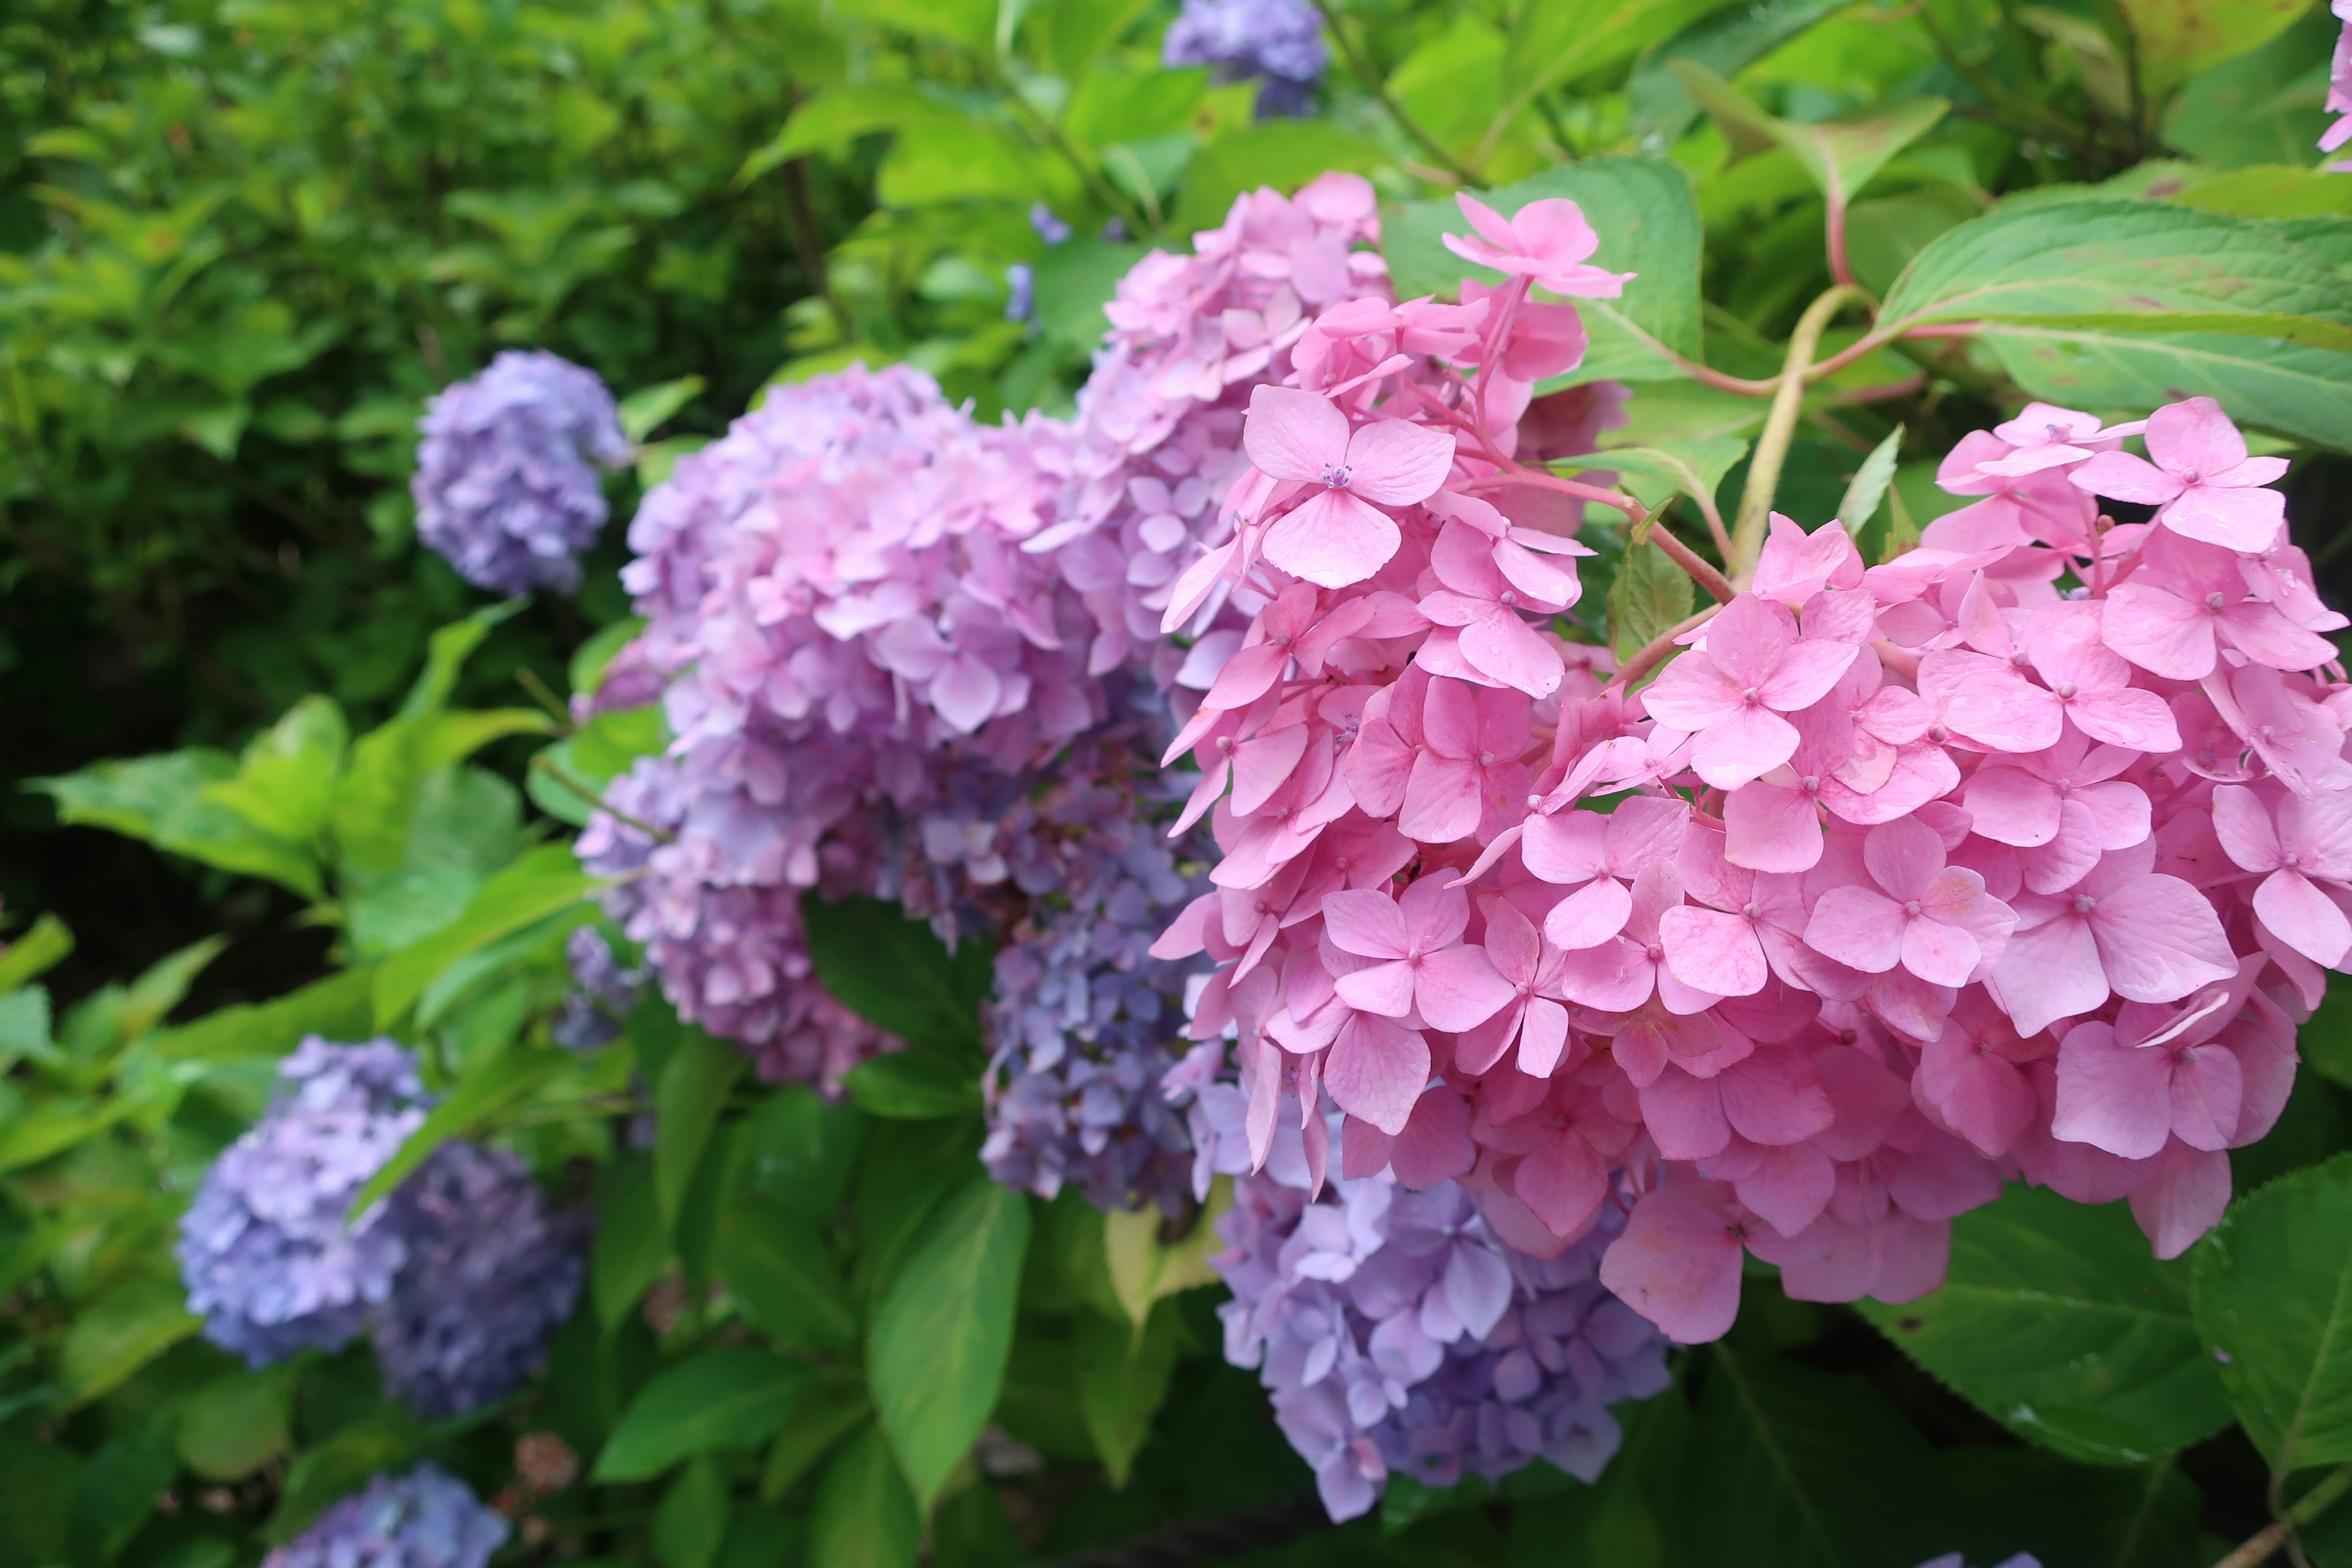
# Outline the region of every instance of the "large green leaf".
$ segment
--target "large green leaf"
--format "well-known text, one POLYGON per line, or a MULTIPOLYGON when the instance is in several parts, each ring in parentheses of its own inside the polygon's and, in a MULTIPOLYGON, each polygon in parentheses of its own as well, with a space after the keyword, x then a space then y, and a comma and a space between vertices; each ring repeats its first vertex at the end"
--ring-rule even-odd
POLYGON ((2309 7, 2305 0, 2115 0, 2134 33, 2137 68, 2144 89, 2151 99, 2160 100, 2190 76, 2259 47, 2294 23, 2309 7))
POLYGON ((1141 1329, 1127 1320, 1082 1310, 1075 1319, 1074 1364, 1080 1407, 1097 1451, 1115 1489, 1125 1486, 1137 1453, 1150 1435, 1152 1419, 1167 1395, 1176 1360, 1179 1319, 1171 1306, 1152 1312, 1141 1329))
POLYGON ((1213 228, 1223 222, 1235 197, 1263 185, 1291 192, 1328 170, 1368 171, 1390 162, 1376 145, 1330 121, 1308 119, 1276 119, 1228 131, 1202 149, 1188 164, 1171 226, 1181 233, 1213 228))
POLYGON ((2194 1270, 2196 1326, 2209 1342, 2228 1396, 2248 1435, 2278 1471, 2352 1459, 2352 1152, 2284 1177, 2238 1201, 2196 1251, 2194 1270))
POLYGON ((1863 1313, 1940 1380, 2022 1436, 2081 1461, 2131 1465, 2207 1436, 2227 1424, 2229 1413, 2211 1359, 2189 1321, 2187 1266, 2157 1262, 2123 1205, 2086 1207, 2041 1189, 2015 1186, 1996 1202, 1956 1220, 1948 1283, 1930 1296, 1898 1307, 1863 1301, 1863 1313))
POLYGON ((865 1119, 852 1104, 824 1101, 806 1085, 785 1085, 771 1094, 746 1118, 740 1137, 744 1163, 743 1180, 750 1190, 782 1211, 819 1222, 835 1219, 845 1194, 866 1131, 865 1119))
POLYGON ((730 1092, 749 1064, 742 1053, 697 1029, 688 1028, 663 1068, 655 1091, 656 1123, 654 1165, 655 1188, 664 1223, 674 1226, 700 1159, 730 1092))
POLYGON ((182 1408, 177 1424, 176 1441, 179 1455, 195 1473, 214 1480, 238 1480, 289 1451, 294 1368, 283 1364, 257 1371, 240 1370, 223 1376, 199 1389, 182 1408))
POLYGON ((1683 1510, 1669 1521, 1686 1562, 1738 1565, 1742 1568, 1892 1568, 1916 1563, 1946 1549, 1956 1536, 1956 1510, 1926 1441, 1890 1404, 1859 1385, 1812 1369, 1718 1342, 1706 1356, 1705 1389, 1683 1475, 1685 1494, 1706 1504, 1683 1510))
POLYGON ((313 841, 324 829, 349 739, 348 726, 341 709, 331 698, 315 694, 300 700, 273 725, 247 746, 235 778, 207 787, 207 798, 238 813, 259 830, 300 845, 313 841))
POLYGON ((462 956, 586 899, 599 884, 580 867, 568 843, 537 847, 491 876, 456 920, 386 959, 375 974, 373 995, 378 1027, 388 1026, 404 1014, 437 974, 462 956))
POLYGON ((140 1279, 119 1285, 81 1308, 66 1334, 58 1376, 68 1397, 79 1404, 110 1391, 158 1354, 196 1331, 202 1321, 186 1311, 184 1293, 176 1279, 140 1279))
POLYGON ((247 1057, 277 1057, 290 1051, 304 1037, 316 1034, 329 1039, 357 1039, 373 1031, 373 967, 366 965, 336 973, 273 1001, 258 1004, 236 1004, 152 1037, 144 1047, 150 1054, 173 1059, 220 1060, 247 1057))
POLYGON ((1622 64, 1647 48, 1730 4, 1730 0, 1530 0, 1517 10, 1505 67, 1506 82, 1514 93, 1513 105, 1523 105, 1537 91, 1622 64))
POLYGON ((666 1489, 653 1519, 650 1535, 655 1559, 661 1568, 713 1568, 728 1532, 732 1510, 728 1478, 715 1458, 704 1454, 685 1467, 666 1489))
POLYGON ((1677 141, 1701 111, 1671 68, 1676 60, 1690 60, 1727 79, 1821 19, 1846 7, 1846 0, 1763 0, 1722 16, 1710 16, 1646 52, 1630 78, 1627 88, 1629 121, 1637 134, 1658 136, 1660 145, 1677 141))
POLYGON ((1026 1196, 976 1173, 959 1194, 936 1213, 877 1306, 868 1343, 868 1376, 879 1420, 925 1512, 986 1421, 1003 1382, 1029 1227, 1026 1196))
MULTIPOLYGON (((1592 264, 1637 275, 1625 284, 1622 299, 1577 300, 1591 342, 1584 362, 1575 372, 1545 384, 1546 390, 1594 379, 1666 380, 1681 376, 1668 354, 1697 359, 1701 338, 1699 280, 1702 237, 1697 205, 1686 174, 1669 160, 1652 157, 1601 157, 1549 170, 1477 197, 1508 216, 1533 200, 1562 196, 1577 202, 1601 238, 1592 264)), ((1455 293, 1465 275, 1496 284, 1500 275, 1461 260, 1443 246, 1443 235, 1472 232, 1454 200, 1394 205, 1383 214, 1383 250, 1400 297, 1455 293)))
POLYGON ((69 1525, 70 1555, 76 1568, 100 1568, 115 1560, 145 1524, 174 1479, 178 1467, 166 1426, 160 1422, 112 1437, 94 1453, 77 1479, 69 1525))
POLYGON ((1964 1551, 1970 1563, 1998 1564, 2020 1548, 2030 1549, 2042 1568, 2205 1568, 2198 1544, 2199 1489, 2167 1460, 2143 1467, 2088 1468, 2033 1449, 1974 1447, 1946 1448, 1938 1458, 1960 1502, 1960 1530, 1950 1544, 1964 1551))
POLYGON ((350 1214, 357 1217, 399 1184, 445 1142, 477 1131, 581 1061, 582 1058, 562 1049, 516 1047, 486 1058, 467 1073, 402 1145, 394 1156, 362 1186, 352 1203, 350 1214))
POLYGON ((594 1474, 600 1481, 617 1482, 647 1479, 690 1456, 719 1449, 748 1448, 762 1444, 777 1431, 814 1374, 806 1364, 765 1350, 734 1347, 706 1351, 662 1373, 645 1386, 630 1405, 597 1458, 594 1474))
POLYGON ((910 1568, 915 1562, 922 1514, 879 1428, 869 1426, 838 1451, 819 1483, 810 1518, 809 1568, 910 1568))
POLYGON ((665 1270, 672 1253, 655 1194, 649 1160, 640 1153, 616 1160, 597 1173, 594 1207, 599 1220, 591 1256, 590 1280, 591 1297, 598 1321, 609 1333, 665 1270))
POLYGON ((762 1200, 738 1201, 724 1216, 715 1268, 751 1324, 781 1345, 828 1352, 844 1352, 854 1346, 860 1324, 839 1268, 814 1225, 762 1200))
POLYGON ((826 902, 811 894, 803 900, 810 953, 821 983, 841 1002, 874 1024, 919 1047, 968 1052, 976 1069, 982 1045, 978 1010, 993 983, 992 953, 987 944, 967 935, 951 952, 924 921, 908 918, 894 904, 863 897, 826 902))
POLYGON ((1908 99, 1876 104, 1854 118, 1800 123, 1768 114, 1750 99, 1695 59, 1675 61, 1671 68, 1689 96, 1711 115, 1736 144, 1780 146, 1797 160, 1834 212, 1848 206, 1893 157, 1933 126, 1949 108, 1942 99, 1908 99))
POLYGON ((62 823, 99 826, 149 842, 160 848, 230 871, 273 879, 312 900, 323 895, 318 859, 306 847, 257 826, 238 810, 208 797, 209 788, 236 780, 238 766, 226 753, 203 747, 147 757, 102 763, 71 774, 33 781, 32 786, 51 795, 62 823))

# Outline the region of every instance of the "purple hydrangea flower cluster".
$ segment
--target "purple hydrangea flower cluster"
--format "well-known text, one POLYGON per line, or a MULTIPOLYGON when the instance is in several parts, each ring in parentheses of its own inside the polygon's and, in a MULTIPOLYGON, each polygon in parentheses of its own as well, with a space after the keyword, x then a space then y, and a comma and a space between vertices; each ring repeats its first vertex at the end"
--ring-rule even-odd
POLYGON ((407 1248, 382 1204, 347 1225, 351 1201, 425 1119, 427 1102, 411 1055, 389 1040, 336 1046, 312 1036, 280 1064, 278 1097, 263 1118, 219 1156, 182 1219, 177 1252, 191 1310, 205 1318, 205 1336, 258 1368, 308 1348, 335 1350, 358 1336, 392 1292, 407 1248))
POLYGON ((581 580, 578 556, 593 543, 608 515, 596 468, 625 460, 630 449, 611 394, 593 373, 544 351, 506 351, 477 377, 452 384, 432 399, 422 420, 417 469, 412 479, 419 538, 472 584, 496 593, 517 594, 541 587, 570 593, 581 580))
POLYGON ((1181 1118, 1160 1093, 1160 1079, 1176 1059, 1186 984, 1202 964, 1151 957, 1154 929, 1205 887, 1205 878, 1183 875, 1163 827, 1176 805, 1129 728, 1084 740, 1058 762, 1045 784, 1017 803, 997 835, 1011 884, 1024 899, 996 960, 994 993, 985 1020, 993 1052, 986 1081, 990 1130, 982 1155, 996 1180, 1050 1197, 1073 1180, 1097 1206, 1108 1210, 1154 1204, 1171 1214, 1182 1208, 1191 1146, 1181 1118))
POLYGON ((576 989, 563 999, 550 1029, 557 1044, 574 1050, 595 1049, 620 1037, 625 1018, 635 1007, 644 979, 641 970, 623 968, 606 938, 593 926, 583 926, 571 932, 566 941, 566 959, 576 989))
POLYGON ((389 1392, 428 1417, 446 1418, 505 1396, 530 1373, 549 1337, 569 1318, 584 1280, 588 1215, 581 1210, 551 1211, 524 1163, 510 1153, 461 1142, 445 1145, 399 1188, 391 1204, 393 1220, 406 1242, 407 1260, 374 1321, 373 1341, 389 1392))
POLYGON ((1208 1163, 1239 1166, 1233 1208, 1217 1222, 1228 1249, 1212 1261, 1234 1295, 1222 1308, 1229 1363, 1259 1369, 1285 1435, 1315 1471, 1319 1494, 1335 1521, 1370 1510, 1392 1471, 1441 1489, 1473 1472, 1493 1480, 1541 1458, 1589 1482, 1608 1464, 1622 1436, 1609 1405, 1651 1396, 1669 1384, 1664 1335, 1598 1282, 1599 1258, 1623 1222, 1610 1207, 1591 1233, 1548 1258, 1509 1246, 1488 1226, 1469 1193, 1452 1180, 1408 1192, 1386 1166, 1377 1175, 1322 1183, 1321 1154, 1300 1135, 1296 1097, 1286 1097, 1273 1152, 1261 1173, 1246 1173, 1245 1100, 1206 1092, 1195 1100, 1194 1123, 1208 1163))
POLYGON ((506 1542, 512 1529, 506 1519, 479 1501, 468 1487, 428 1461, 404 1478, 375 1475, 364 1490, 331 1504, 310 1528, 264 1558, 263 1568, 485 1568, 493 1553, 506 1542))
POLYGON ((177 1251, 191 1310, 205 1318, 205 1335, 259 1368, 307 1349, 337 1350, 365 1332, 372 1336, 390 1391, 429 1415, 447 1416, 504 1394, 527 1373, 549 1334, 569 1315, 583 1283, 586 1215, 551 1213, 525 1166, 511 1155, 461 1142, 443 1145, 386 1199, 347 1224, 352 1202, 423 1122, 431 1106, 411 1053, 388 1039, 341 1046, 310 1037, 280 1064, 278 1094, 261 1120, 215 1161, 183 1219, 177 1251))
POLYGON ((1313 112, 1315 89, 1328 61, 1319 12, 1307 0, 1184 0, 1183 9, 1164 37, 1161 59, 1168 67, 1211 66, 1220 82, 1261 79, 1255 107, 1256 117, 1301 116, 1313 112))

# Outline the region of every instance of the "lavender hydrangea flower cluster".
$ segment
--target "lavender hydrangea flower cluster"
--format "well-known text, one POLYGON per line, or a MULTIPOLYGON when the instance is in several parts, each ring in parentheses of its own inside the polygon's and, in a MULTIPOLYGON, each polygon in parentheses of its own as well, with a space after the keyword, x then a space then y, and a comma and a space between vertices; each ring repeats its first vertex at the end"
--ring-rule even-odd
POLYGON ((432 399, 422 420, 417 469, 412 479, 419 538, 473 584, 500 594, 519 594, 541 587, 569 594, 580 581, 578 556, 593 543, 608 515, 596 468, 621 463, 630 452, 611 394, 593 373, 545 351, 506 351, 478 376, 452 384, 432 399))
POLYGON ((563 999, 550 1029, 557 1044, 574 1050, 595 1049, 620 1037, 624 1021, 636 1005, 644 977, 640 970, 624 968, 604 934, 592 926, 583 926, 571 932, 566 941, 566 959, 576 989, 563 999))
POLYGON ((215 1161, 182 1220, 177 1252, 191 1310, 205 1318, 205 1336, 258 1368, 307 1348, 334 1350, 356 1338, 392 1292, 407 1247, 381 1204, 347 1225, 350 1203, 427 1114, 425 1092, 411 1055, 389 1040, 339 1046, 312 1036, 280 1065, 278 1096, 265 1116, 215 1161))
POLYGON ((1234 1295, 1222 1308, 1229 1363, 1259 1369, 1285 1435, 1315 1471, 1319 1494, 1335 1521, 1369 1511, 1393 1471, 1441 1489, 1472 1472, 1495 1480, 1539 1458, 1590 1482, 1612 1458, 1622 1436, 1609 1405, 1651 1396, 1669 1384, 1664 1336, 1598 1282, 1599 1258, 1623 1222, 1612 1209, 1588 1236, 1547 1258, 1503 1242, 1464 1188, 1449 1180, 1408 1192, 1387 1166, 1376 1175, 1322 1184, 1319 1160, 1300 1135, 1293 1097, 1264 1171, 1247 1173, 1243 1100, 1205 1093, 1194 1100, 1196 1129, 1209 1164, 1239 1166, 1233 1208, 1217 1222, 1227 1249, 1212 1261, 1234 1295))
POLYGON ((1152 958, 1153 925, 1205 888, 1205 879, 1182 875, 1163 826, 1176 806, 1131 734, 1117 730, 1084 741, 1058 762, 1049 782, 1016 805, 999 833, 1011 883, 1025 899, 995 963, 996 981, 985 1024, 994 1051, 986 1079, 990 1131, 982 1155, 995 1179, 1051 1199, 1066 1182, 1076 1182, 1095 1206, 1108 1210, 1154 1204, 1171 1215, 1183 1207, 1191 1144, 1181 1118, 1160 1092, 1160 1079, 1175 1061, 1186 984, 1201 964, 1152 958))
POLYGON ((373 1341, 389 1392, 428 1417, 446 1418, 504 1396, 527 1377, 547 1341, 570 1315, 584 1281, 588 1215, 582 1210, 551 1211, 523 1162, 508 1152, 461 1142, 443 1146, 398 1190, 392 1204, 394 1222, 407 1242, 407 1261, 374 1322, 373 1341))
POLYGON ((1163 40, 1162 61, 1167 67, 1212 66, 1219 81, 1262 80, 1255 109, 1257 118, 1307 115, 1314 110, 1314 90, 1328 61, 1320 15, 1307 0, 1188 0, 1163 40))
POLYGON ((404 1477, 373 1476, 364 1490, 331 1504, 305 1531, 267 1555, 262 1568, 484 1568, 511 1532, 509 1521, 486 1505, 461 1481, 428 1462, 404 1477))
POLYGON ((261 1120, 216 1160, 183 1219, 177 1251, 191 1311, 205 1317, 205 1336, 260 1368, 307 1349, 337 1350, 365 1332, 372 1336, 390 1391, 429 1415, 448 1416, 504 1394, 530 1370, 548 1335, 569 1315, 584 1279, 585 1214, 553 1213, 520 1160, 463 1142, 443 1145, 385 1200, 347 1224, 352 1202, 424 1121, 430 1107, 412 1054, 388 1039, 341 1046, 310 1037, 279 1066, 279 1092, 261 1120))

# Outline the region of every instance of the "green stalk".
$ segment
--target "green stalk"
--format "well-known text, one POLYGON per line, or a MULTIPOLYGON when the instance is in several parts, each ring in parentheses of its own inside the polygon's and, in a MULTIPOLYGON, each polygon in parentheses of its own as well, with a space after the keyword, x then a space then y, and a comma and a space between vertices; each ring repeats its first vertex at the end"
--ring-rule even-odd
POLYGON ((1842 283, 1819 297, 1803 313, 1791 338, 1765 425, 1751 457, 1747 482, 1732 533, 1732 553, 1727 563, 1733 584, 1743 589, 1751 576, 1764 540, 1767 523, 1790 446, 1797 427, 1808 379, 1822 333, 1838 310, 1850 302, 1867 301, 1869 295, 1857 286, 1842 283))

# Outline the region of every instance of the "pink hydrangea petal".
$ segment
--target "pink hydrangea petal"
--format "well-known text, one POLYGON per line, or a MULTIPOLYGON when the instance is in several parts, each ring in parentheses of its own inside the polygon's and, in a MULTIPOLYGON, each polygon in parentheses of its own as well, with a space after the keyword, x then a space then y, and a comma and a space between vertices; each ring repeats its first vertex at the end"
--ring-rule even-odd
POLYGON ((2174 1259, 2220 1221, 2231 1197, 2231 1168, 2226 1154, 2198 1151, 2175 1142, 2164 1152, 2155 1176, 2131 1194, 2130 1207, 2159 1259, 2174 1259))
POLYGON ((2108 1025, 2088 1022, 2070 1030, 2061 1047, 2057 1068, 2057 1096, 2051 1133, 2061 1141, 2088 1143, 2126 1159, 2146 1159, 2160 1152, 2170 1133, 2172 1058, 2163 1047, 2136 1047, 2120 1043, 2108 1025))
POLYGON ((1678 1191, 1650 1192, 1635 1205, 1623 1231, 1604 1254, 1600 1272, 1605 1287, 1680 1343, 1700 1343, 1721 1338, 1738 1316, 1743 1248, 1723 1219, 1697 1200, 1678 1191))
POLYGON ((1624 928, 1632 910, 1632 896, 1622 883, 1604 877, 1588 884, 1555 905, 1546 917, 1544 934, 1553 946, 1569 952, 1595 948, 1617 936, 1624 928))
POLYGON ((1320 481, 1326 474, 1347 465, 1350 435, 1347 417, 1328 397, 1300 389, 1262 384, 1254 389, 1244 429, 1244 446, 1255 466, 1277 480, 1320 481))
POLYGON ((1402 536, 1394 521, 1347 490, 1324 489, 1276 521, 1266 533, 1264 548, 1267 561, 1296 576, 1328 588, 1343 587, 1370 577, 1396 553, 1402 536))
POLYGON ((1360 1013, 1353 1015, 1333 1041, 1323 1071, 1323 1084, 1339 1108, 1393 1136, 1403 1131, 1430 1076, 1431 1058, 1423 1037, 1388 1019, 1360 1013))
POLYGON ((1768 973, 1762 948, 1749 921, 1741 916, 1689 904, 1665 910, 1659 922, 1666 965, 1683 984, 1723 996, 1750 995, 1762 989, 1768 973))
POLYGON ((2151 459, 2168 472, 2182 476, 2221 474, 2247 460, 2247 448, 2242 436, 2214 398, 2198 395, 2155 410, 2146 423, 2144 438, 2151 459))
POLYGON ((1512 1185, 1516 1194, 1554 1235, 1569 1235, 1586 1226, 1607 1194, 1606 1170, 1599 1156, 1583 1139, 1565 1133, 1548 1140, 1521 1162, 1512 1185))
POLYGON ((2162 526, 2185 536, 2237 551, 2260 554, 2279 541, 2284 527, 2284 495, 2267 489, 2230 489, 2193 485, 2163 509, 2158 518, 2162 526))
POLYGON ((1455 448, 1454 438, 1444 431, 1398 419, 1377 420, 1356 430, 1346 443, 1347 489, 1366 500, 1381 505, 1404 506, 1423 501, 1442 486, 1452 465, 1455 448))
POLYGON ((2338 906, 2307 879, 2294 870, 2282 869, 2270 874, 2256 889, 2252 903, 2256 913, 2270 931, 2313 962, 2330 968, 2339 967, 2352 951, 2352 923, 2338 906))
POLYGON ((1692 769, 1714 787, 1725 789, 1738 788, 1790 760, 1801 738, 1795 726, 1769 709, 1759 706, 1740 708, 1730 716, 1700 731, 1692 745, 1692 769))
POLYGON ((1804 933, 1806 943, 1823 955, 1866 973, 1879 973, 1895 967, 1901 958, 1904 920, 1900 907, 1876 890, 1845 884, 1827 890, 1814 906, 1804 933))
POLYGON ((2188 883, 2170 876, 2149 875, 2100 899, 2088 921, 2110 984, 2118 994, 2136 1001, 2164 1002, 2185 997, 2200 986, 2231 977, 2237 964, 2214 908, 2188 883))

